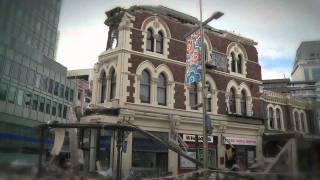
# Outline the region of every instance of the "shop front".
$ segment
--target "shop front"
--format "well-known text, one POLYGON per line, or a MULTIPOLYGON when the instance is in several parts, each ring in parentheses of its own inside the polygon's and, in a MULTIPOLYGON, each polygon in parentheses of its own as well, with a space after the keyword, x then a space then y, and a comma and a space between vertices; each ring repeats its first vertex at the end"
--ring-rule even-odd
POLYGON ((222 136, 225 149, 225 162, 226 168, 230 169, 236 165, 237 165, 238 169, 241 171, 248 169, 249 167, 255 163, 256 155, 256 150, 257 140, 253 138, 238 137, 234 137, 227 136, 223 137, 222 136))
MULTIPOLYGON (((181 148, 185 148, 190 156, 203 162, 204 157, 203 150, 203 136, 191 134, 180 134, 180 136, 185 144, 183 145, 186 146, 181 148)), ((210 167, 217 167, 217 151, 218 137, 216 136, 208 136, 208 154, 209 160, 208 162, 210 167)), ((192 162, 181 156, 179 156, 178 164, 179 168, 179 173, 183 173, 187 172, 192 171, 198 168, 195 163, 192 162)))
MULTIPOLYGON (((167 175, 168 169, 168 151, 167 147, 162 144, 142 135, 141 133, 137 132, 133 132, 132 155, 132 173, 140 177, 147 176, 163 176, 167 175)), ((160 138, 165 140, 168 139, 168 133, 156 132, 151 133, 155 135, 160 138)))

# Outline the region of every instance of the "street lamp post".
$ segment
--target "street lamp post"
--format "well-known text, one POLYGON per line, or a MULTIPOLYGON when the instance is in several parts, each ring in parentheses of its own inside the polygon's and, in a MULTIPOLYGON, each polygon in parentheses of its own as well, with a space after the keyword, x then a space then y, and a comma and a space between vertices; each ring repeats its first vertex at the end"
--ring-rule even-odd
POLYGON ((224 13, 218 12, 217 12, 211 15, 206 21, 202 22, 202 0, 199 0, 200 8, 200 29, 201 47, 202 47, 201 51, 202 57, 201 55, 202 69, 202 78, 201 76, 202 84, 202 100, 203 116, 202 114, 203 122, 203 152, 204 156, 203 167, 205 171, 204 175, 204 179, 207 179, 207 175, 208 175, 206 170, 208 170, 208 141, 207 128, 208 130, 207 123, 206 115, 207 111, 207 96, 205 88, 206 82, 205 78, 206 72, 205 61, 204 56, 205 58, 204 43, 204 35, 203 26, 204 26, 211 21, 211 20, 220 18, 223 14, 224 13))

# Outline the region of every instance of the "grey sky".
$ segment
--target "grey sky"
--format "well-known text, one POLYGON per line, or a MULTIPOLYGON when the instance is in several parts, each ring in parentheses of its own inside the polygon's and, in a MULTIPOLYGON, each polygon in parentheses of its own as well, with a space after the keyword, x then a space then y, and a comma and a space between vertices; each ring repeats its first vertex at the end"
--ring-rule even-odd
MULTIPOLYGON (((257 47, 259 55, 260 63, 263 69, 263 78, 282 78, 284 72, 289 78, 296 50, 301 41, 310 40, 320 40, 320 0, 270 0, 266 1, 262 0, 203 0, 204 6, 204 19, 214 12, 219 10, 225 13, 223 17, 210 23, 211 26, 239 34, 259 42, 257 47)), ((57 60, 70 69, 87 68, 91 68, 98 58, 98 55, 105 49, 108 29, 103 23, 105 19, 104 12, 117 6, 126 7, 133 5, 162 5, 188 14, 199 18, 198 0, 194 0, 125 0, 64 0, 60 20, 60 36, 57 60)))

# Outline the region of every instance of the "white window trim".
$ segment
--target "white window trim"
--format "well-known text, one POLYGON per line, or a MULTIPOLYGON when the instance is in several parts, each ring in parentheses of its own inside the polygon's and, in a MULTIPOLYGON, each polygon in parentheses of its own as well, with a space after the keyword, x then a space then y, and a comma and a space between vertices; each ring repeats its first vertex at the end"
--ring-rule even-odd
POLYGON ((293 118, 293 120, 294 130, 301 133, 309 133, 309 129, 307 121, 307 117, 305 111, 301 109, 294 108, 292 112, 293 118), (300 130, 298 131, 296 127, 295 111, 296 112, 298 113, 298 119, 300 130), (306 130, 302 129, 302 123, 304 123, 304 126, 306 130), (305 122, 302 122, 301 115, 301 113, 304 117, 303 121, 305 122))
MULTIPOLYGON (((110 98, 111 86, 111 79, 110 74, 112 69, 114 69, 116 75, 117 81, 118 82, 119 82, 118 79, 119 77, 116 66, 117 67, 115 63, 111 62, 110 64, 104 65, 100 68, 97 74, 97 85, 96 92, 94 93, 98 93, 96 95, 96 102, 99 104, 101 104, 101 84, 102 86, 101 77, 103 71, 104 71, 106 75, 106 94, 104 102, 105 103, 112 101, 110 98)), ((113 99, 117 99, 118 97, 118 95, 119 83, 116 83, 116 87, 115 98, 113 99)))
POLYGON ((228 45, 226 55, 227 53, 228 61, 228 69, 231 75, 234 75, 239 77, 246 78, 247 73, 247 69, 246 65, 248 60, 248 57, 245 49, 241 44, 234 42, 233 42, 228 45), (231 65, 232 57, 231 55, 232 51, 235 55, 236 59, 236 72, 232 72, 231 69, 231 65), (242 68, 242 74, 238 73, 238 67, 237 65, 238 55, 241 55, 243 59, 242 60, 241 66, 242 68))
POLYGON ((141 63, 140 64, 137 69, 136 72, 134 87, 135 88, 134 99, 136 104, 152 105, 153 106, 163 107, 174 108, 174 107, 175 99, 174 101, 175 89, 174 91, 175 83, 173 77, 173 75, 168 66, 167 66, 163 64, 159 65, 156 69, 150 61, 146 60, 141 63), (140 86, 142 71, 146 70, 149 72, 151 80, 150 85, 150 104, 141 102, 140 97, 140 86), (162 105, 158 105, 157 98, 157 84, 160 73, 164 73, 167 79, 167 94, 166 92, 167 97, 166 98, 167 102, 166 106, 162 105))
MULTIPOLYGON (((175 99, 174 97, 175 93, 175 89, 174 91, 175 85, 173 75, 170 69, 167 65, 163 64, 160 64, 155 70, 156 82, 155 100, 155 104, 158 105, 158 104, 157 99, 157 85, 158 79, 161 73, 162 73, 165 75, 167 83, 166 86, 166 106, 172 108, 174 107, 175 99)), ((164 107, 163 106, 163 105, 159 105, 160 106, 164 107)))
POLYGON ((285 131, 284 122, 283 115, 283 111, 281 107, 282 106, 276 105, 274 107, 275 116, 276 114, 277 109, 279 109, 280 115, 281 130, 278 126, 278 123, 276 119, 277 124, 276 122, 277 126, 277 129, 280 130, 285 131))
POLYGON ((171 36, 171 34, 169 28, 165 22, 157 16, 152 16, 144 20, 141 27, 143 37, 143 41, 142 48, 143 49, 145 54, 158 57, 159 58, 168 58, 169 52, 169 43, 171 36), (154 44, 154 52, 146 50, 147 38, 147 32, 149 28, 151 28, 153 32, 154 44), (158 34, 158 33, 160 30, 163 34, 163 53, 161 54, 156 52, 156 38, 158 34))
POLYGON ((240 99, 242 90, 244 90, 245 91, 247 96, 246 99, 247 116, 251 116, 253 115, 253 111, 252 109, 253 105, 252 102, 252 98, 250 89, 244 82, 239 85, 234 80, 230 80, 227 86, 226 93, 226 102, 228 110, 227 114, 236 114, 241 115, 241 104, 240 99), (230 91, 232 87, 234 87, 236 95, 236 113, 231 113, 230 108, 229 99, 230 95, 230 91))

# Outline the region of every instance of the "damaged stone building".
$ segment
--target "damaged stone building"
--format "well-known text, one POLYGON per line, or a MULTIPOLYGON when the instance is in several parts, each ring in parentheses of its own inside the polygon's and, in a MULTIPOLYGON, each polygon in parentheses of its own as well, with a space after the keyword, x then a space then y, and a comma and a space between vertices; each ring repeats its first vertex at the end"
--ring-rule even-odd
MULTIPOLYGON (((116 117, 112 116, 91 115, 82 118, 81 122, 110 122, 115 123, 124 119, 168 141, 182 141, 191 156, 199 159, 203 158, 202 147, 202 109, 194 105, 201 103, 203 86, 200 82, 189 86, 185 84, 186 52, 185 36, 197 27, 198 20, 193 17, 162 6, 133 6, 128 9, 116 8, 106 12, 107 18, 105 23, 109 28, 108 40, 106 49, 100 56, 94 67, 92 98, 93 105, 109 108, 120 108, 120 115, 116 117)), ((243 171, 262 157, 262 136, 264 129, 263 112, 263 104, 260 98, 262 91, 261 70, 254 41, 231 33, 206 26, 204 38, 207 64, 206 85, 208 96, 207 109, 209 117, 212 121, 213 131, 209 138, 209 165, 218 168, 230 168, 232 161, 226 154, 228 147, 226 141, 231 142, 235 148, 238 166, 243 171), (221 62, 212 62, 213 56, 219 56, 221 62)), ((124 172, 144 172, 153 170, 159 174, 176 174, 196 169, 195 165, 172 151, 142 136, 137 132, 128 134, 122 157, 122 166, 124 172)), ((111 132, 99 135, 99 149, 100 162, 106 167, 114 167, 114 136, 111 132), (100 143, 102 138, 105 143, 100 143)))

